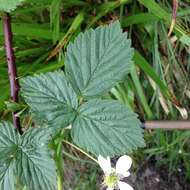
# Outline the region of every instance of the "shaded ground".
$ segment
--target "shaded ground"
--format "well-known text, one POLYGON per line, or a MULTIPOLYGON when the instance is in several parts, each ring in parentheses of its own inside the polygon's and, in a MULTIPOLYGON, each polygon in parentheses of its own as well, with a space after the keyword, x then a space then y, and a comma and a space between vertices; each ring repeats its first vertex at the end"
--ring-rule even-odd
MULTIPOLYGON (((126 183, 127 182, 133 186, 135 190, 190 190, 190 183, 186 183, 183 171, 181 170, 180 169, 178 173, 169 175, 170 172, 165 168, 159 168, 155 166, 151 163, 147 163, 143 165, 134 173, 132 171, 132 175, 128 178, 126 179, 126 183)), ((107 188, 101 188, 102 179, 101 172, 96 165, 92 165, 87 163, 74 162, 70 161, 66 161, 65 166, 67 166, 65 169, 65 185, 64 185, 66 190, 100 190, 100 189, 104 190, 107 188)))
POLYGON ((180 169, 178 173, 170 175, 167 174, 171 173, 165 168, 156 168, 155 166, 148 164, 147 164, 143 166, 137 171, 136 175, 132 175, 130 179, 129 179, 132 184, 134 184, 134 189, 137 190, 190 190, 190 183, 185 183, 185 178, 183 175, 183 171, 181 170, 180 169))
MULTIPOLYGON (((182 166, 184 164, 180 164, 179 163, 180 167, 177 172, 168 171, 169 166, 157 166, 160 161, 156 161, 152 156, 152 159, 147 159, 149 160, 139 163, 139 161, 135 167, 137 168, 135 172, 133 171, 131 172, 131 176, 125 180, 125 181, 133 186, 135 190, 190 190, 190 182, 185 178, 185 174, 187 174, 185 170, 182 166)), ((104 190, 107 188, 102 188, 102 184, 103 180, 102 172, 99 166, 90 160, 87 159, 84 155, 79 153, 74 149, 65 145, 65 147, 71 154, 64 154, 65 177, 64 182, 64 190, 104 190)), ((115 165, 118 158, 112 160, 112 164, 115 165)))

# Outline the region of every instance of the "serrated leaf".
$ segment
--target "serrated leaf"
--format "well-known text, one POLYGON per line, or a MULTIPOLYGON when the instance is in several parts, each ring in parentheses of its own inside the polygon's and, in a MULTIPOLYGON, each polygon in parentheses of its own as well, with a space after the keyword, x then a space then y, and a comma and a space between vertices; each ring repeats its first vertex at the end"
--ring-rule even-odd
POLYGON ((15 168, 15 162, 11 162, 6 164, 2 162, 0 162, 0 189, 3 190, 15 190, 14 182, 15 184, 14 174, 13 172, 15 168))
POLYGON ((80 107, 77 117, 73 124, 72 131, 72 136, 75 143, 86 150, 96 155, 109 156, 121 155, 130 152, 138 147, 144 146, 144 142, 143 137, 142 130, 140 127, 140 123, 136 115, 125 106, 116 101, 104 100, 99 100, 95 99, 91 100, 80 107))
POLYGON ((70 43, 67 48, 65 63, 66 74, 74 89, 80 97, 81 96, 88 98, 100 96, 110 90, 117 82, 122 80, 124 75, 128 73, 130 70, 132 62, 133 50, 131 47, 131 41, 127 39, 127 34, 123 33, 119 22, 115 22, 107 26, 99 27, 93 31, 92 29, 84 33, 79 34, 74 43, 70 43))
POLYGON ((21 80, 21 89, 22 95, 27 103, 30 107, 32 112, 39 120, 41 119, 48 123, 50 127, 51 126, 59 126, 63 127, 68 125, 75 118, 76 114, 75 110, 78 106, 77 97, 74 91, 70 85, 65 78, 64 74, 60 71, 55 71, 57 72, 52 72, 31 77, 31 76, 25 78, 21 80))
POLYGON ((24 0, 0 0, 0 11, 10 12, 16 9, 17 6, 21 4, 24 0))
POLYGON ((14 190, 14 184, 15 182, 14 175, 15 163, 13 159, 14 159, 18 145, 17 147, 18 142, 19 144, 20 139, 15 130, 13 129, 11 124, 9 123, 7 123, 3 122, 5 123, 0 123, 0 189, 5 190, 5 189, 14 190))
POLYGON ((3 189, 7 189, 14 190, 15 189, 14 185, 17 177, 23 185, 26 185, 29 190, 36 190, 43 189, 52 190, 56 189, 56 169, 55 164, 48 151, 47 146, 49 136, 46 130, 42 129, 34 128, 36 129, 29 129, 22 137, 18 134, 10 123, 0 123, 0 189, 5 190, 3 189))
POLYGON ((50 159, 50 155, 48 150, 47 147, 48 141, 48 137, 47 132, 45 135, 45 131, 41 129, 30 129, 27 133, 23 135, 21 145, 22 149, 17 153, 17 169, 18 175, 23 184, 28 186, 27 187, 31 190, 40 190, 38 189, 55 190, 56 188, 56 168, 53 159, 50 159))

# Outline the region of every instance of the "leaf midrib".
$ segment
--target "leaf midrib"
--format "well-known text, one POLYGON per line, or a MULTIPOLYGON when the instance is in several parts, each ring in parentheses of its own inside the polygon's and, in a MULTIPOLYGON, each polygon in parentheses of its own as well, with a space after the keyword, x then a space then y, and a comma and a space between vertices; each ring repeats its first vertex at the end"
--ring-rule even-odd
POLYGON ((107 53, 108 49, 109 50, 108 46, 109 47, 111 43, 115 41, 115 37, 114 39, 109 40, 109 42, 106 48, 104 49, 106 49, 102 56, 99 58, 98 59, 97 63, 98 61, 98 63, 96 67, 91 74, 90 77, 87 82, 85 86, 81 92, 82 92, 82 95, 88 87, 89 83, 90 83, 92 78, 93 78, 95 73, 96 73, 97 69, 103 64, 101 62, 104 57, 107 53))
MULTIPOLYGON (((74 107, 66 101, 60 100, 55 97, 57 96, 53 96, 54 94, 53 95, 51 91, 51 93, 48 97, 47 94, 43 91, 40 90, 33 87, 29 87, 32 89, 35 91, 36 91, 36 90, 42 94, 46 97, 48 98, 46 99, 50 98, 54 99, 59 103, 63 105, 67 105, 68 107, 73 109, 74 111, 75 109, 76 108, 72 108, 74 107)), ((26 99, 28 96, 25 95, 26 99)), ((31 92, 33 92, 32 90, 31 92)))

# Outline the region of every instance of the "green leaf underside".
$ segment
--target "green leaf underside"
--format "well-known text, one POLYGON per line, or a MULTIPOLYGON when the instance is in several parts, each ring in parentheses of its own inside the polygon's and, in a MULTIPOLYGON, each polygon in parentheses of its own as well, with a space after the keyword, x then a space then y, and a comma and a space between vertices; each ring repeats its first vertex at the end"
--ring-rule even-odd
POLYGON ((122 155, 130 152, 138 147, 143 147, 144 143, 142 130, 140 127, 140 123, 135 114, 131 111, 125 106, 116 101, 104 100, 99 100, 95 99, 91 100, 80 107, 78 116, 73 124, 72 132, 72 136, 75 143, 86 150, 96 155, 109 156, 122 155))
POLYGON ((44 121, 51 126, 56 126, 65 127, 75 118, 76 114, 76 110, 78 106, 77 97, 75 93, 70 85, 65 78, 64 74, 60 71, 55 71, 57 72, 52 72, 35 76, 36 77, 27 77, 21 80, 21 87, 22 85, 21 91, 24 98, 27 103, 30 107, 32 112, 39 120, 43 118, 44 121))
POLYGON ((67 52, 65 60, 65 66, 66 74, 74 89, 78 95, 88 98, 93 97, 97 97, 105 93, 111 89, 117 82, 122 80, 124 76, 130 71, 131 60, 133 55, 133 50, 131 47, 131 41, 127 39, 127 34, 123 33, 119 22, 115 22, 107 26, 99 27, 93 31, 92 29, 84 33, 79 34, 74 43, 70 43, 67 48, 67 52))
POLYGON ((56 168, 53 160, 48 152, 47 145, 49 138, 48 134, 43 130, 38 128, 30 129, 22 136, 18 134, 10 123, 0 123, 0 184, 0 189, 15 190, 14 183, 15 185, 15 175, 23 185, 26 185, 29 190, 36 190, 43 189, 52 190, 56 189, 56 168))
POLYGON ((0 0, 0 11, 10 12, 16 9, 17 6, 21 4, 24 0, 0 0))

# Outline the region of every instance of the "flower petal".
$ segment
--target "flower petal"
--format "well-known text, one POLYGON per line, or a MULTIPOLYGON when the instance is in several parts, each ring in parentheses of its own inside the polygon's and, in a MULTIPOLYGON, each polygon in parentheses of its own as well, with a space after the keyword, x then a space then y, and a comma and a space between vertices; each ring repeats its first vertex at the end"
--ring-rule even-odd
POLYGON ((111 170, 112 170, 111 166, 111 162, 109 157, 105 158, 100 155, 98 157, 98 162, 104 173, 107 175, 111 174, 111 170))
POLYGON ((123 175, 124 177, 128 177, 130 174, 128 171, 130 168, 132 164, 132 160, 131 157, 130 157, 126 155, 122 156, 118 159, 118 160, 116 164, 116 173, 119 174, 123 175))
POLYGON ((118 185, 120 190, 135 190, 132 188, 133 187, 128 184, 124 182, 118 181, 118 185))
POLYGON ((113 190, 113 188, 109 187, 105 190, 113 190))

